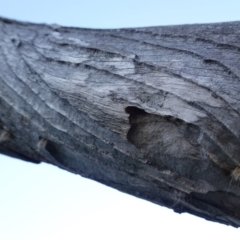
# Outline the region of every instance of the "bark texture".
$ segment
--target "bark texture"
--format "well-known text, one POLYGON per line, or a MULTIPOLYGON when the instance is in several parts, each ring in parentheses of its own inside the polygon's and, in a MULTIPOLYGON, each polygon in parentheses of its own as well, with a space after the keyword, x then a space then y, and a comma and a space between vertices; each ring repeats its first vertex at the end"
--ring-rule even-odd
POLYGON ((20 159, 38 163, 42 161, 102 183, 127 193, 173 209, 178 213, 187 212, 214 221, 237 227, 240 227, 240 93, 240 22, 199 25, 191 25, 108 30, 68 28, 55 25, 40 25, 0 19, 0 152, 20 159))

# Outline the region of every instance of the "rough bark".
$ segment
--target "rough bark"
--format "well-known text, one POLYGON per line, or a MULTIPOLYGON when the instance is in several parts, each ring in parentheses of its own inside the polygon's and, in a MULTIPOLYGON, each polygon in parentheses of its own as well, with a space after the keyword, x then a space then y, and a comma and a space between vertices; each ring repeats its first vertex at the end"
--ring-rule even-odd
POLYGON ((177 212, 188 212, 206 219, 238 227, 240 223, 240 191, 239 187, 240 171, 240 43, 240 22, 199 25, 191 25, 112 30, 104 30, 69 28, 52 25, 40 25, 0 19, 0 152, 20 159, 38 163, 42 161, 95 180, 124 192, 173 209, 177 212))

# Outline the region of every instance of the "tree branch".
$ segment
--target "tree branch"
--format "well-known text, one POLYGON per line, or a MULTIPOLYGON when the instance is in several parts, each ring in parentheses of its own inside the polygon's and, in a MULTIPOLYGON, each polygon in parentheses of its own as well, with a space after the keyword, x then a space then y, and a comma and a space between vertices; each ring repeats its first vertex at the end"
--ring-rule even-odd
POLYGON ((68 28, 55 25, 43 25, 19 22, 0 18, 0 152, 24 160, 38 163, 43 161, 133 195, 173 209, 177 212, 188 212, 206 219, 238 227, 240 223, 240 191, 239 187, 240 171, 240 102, 240 51, 239 36, 240 22, 127 29, 107 30, 68 28))

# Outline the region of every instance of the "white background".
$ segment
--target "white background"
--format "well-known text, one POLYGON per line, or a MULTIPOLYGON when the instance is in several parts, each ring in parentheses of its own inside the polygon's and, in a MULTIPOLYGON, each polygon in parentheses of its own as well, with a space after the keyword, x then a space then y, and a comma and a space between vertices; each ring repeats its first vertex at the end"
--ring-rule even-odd
MULTIPOLYGON (((220 240, 227 239, 239 239, 240 231, 236 229, 185 214, 179 215, 170 210, 119 192, 94 182, 45 164, 37 165, 27 163, 0 155, 0 240, 57 240, 67 239, 71 240, 80 239, 164 239, 208 239, 212 238, 220 240)), ((55 23, 67 26, 106 28, 149 26, 179 24, 216 22, 240 20, 240 1, 190 0, 147 1, 135 0, 75 1, 71 0, 63 1, 4 0, 0 0, 0 16, 26 21, 50 23, 55 23)))

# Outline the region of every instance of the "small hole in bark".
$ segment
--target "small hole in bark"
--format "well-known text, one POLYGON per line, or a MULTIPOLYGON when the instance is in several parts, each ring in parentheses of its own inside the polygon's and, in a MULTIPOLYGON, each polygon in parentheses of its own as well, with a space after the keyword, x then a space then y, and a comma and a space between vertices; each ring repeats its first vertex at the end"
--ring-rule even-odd
POLYGON ((61 64, 65 64, 66 62, 62 60, 58 60, 57 62, 61 64))
POLYGON ((69 44, 67 43, 61 43, 58 45, 65 47, 65 46, 69 46, 69 44))
POLYGON ((48 141, 48 143, 46 145, 46 149, 51 155, 55 157, 58 156, 59 153, 56 146, 52 142, 48 141))
POLYGON ((125 108, 125 112, 129 114, 128 120, 129 118, 129 123, 131 126, 127 134, 127 138, 129 142, 134 143, 132 144, 136 145, 133 136, 135 134, 132 134, 136 131, 137 127, 138 124, 136 122, 138 118, 139 120, 139 116, 144 116, 148 114, 144 110, 137 107, 131 106, 129 106, 125 108))
POLYGON ((22 43, 21 42, 19 39, 13 38, 11 40, 13 44, 17 47, 20 47, 22 43))
POLYGON ((214 64, 216 62, 214 60, 210 59, 204 59, 204 63, 210 64, 214 64))
POLYGON ((135 122, 137 116, 142 115, 142 116, 145 115, 149 114, 147 113, 142 109, 135 107, 133 107, 129 106, 125 108, 125 112, 129 114, 128 120, 129 118, 129 125, 130 123, 132 128, 133 126, 133 125, 135 122))
POLYGON ((144 110, 137 107, 131 106, 129 106, 125 108, 125 112, 131 115, 141 115, 139 114, 143 115, 141 114, 147 114, 144 110))

